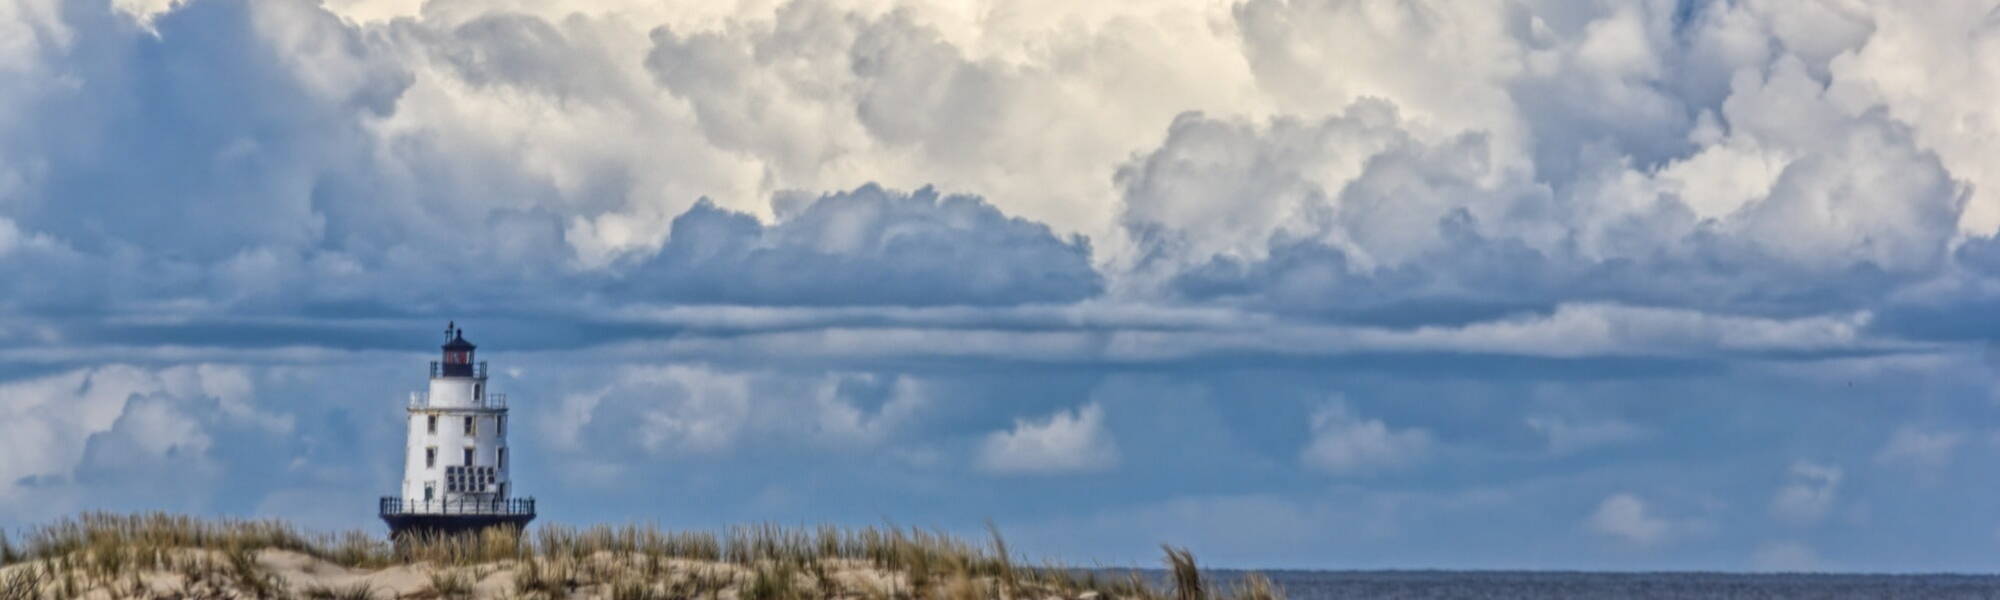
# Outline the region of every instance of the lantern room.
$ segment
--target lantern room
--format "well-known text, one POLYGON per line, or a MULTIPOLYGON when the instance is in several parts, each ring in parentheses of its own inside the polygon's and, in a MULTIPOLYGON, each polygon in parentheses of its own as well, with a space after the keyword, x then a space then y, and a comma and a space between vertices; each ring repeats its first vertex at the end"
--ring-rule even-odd
POLYGON ((447 377, 474 377, 474 355, 476 346, 464 339, 462 330, 455 327, 455 322, 449 324, 445 332, 445 343, 441 346, 442 356, 436 375, 447 377))

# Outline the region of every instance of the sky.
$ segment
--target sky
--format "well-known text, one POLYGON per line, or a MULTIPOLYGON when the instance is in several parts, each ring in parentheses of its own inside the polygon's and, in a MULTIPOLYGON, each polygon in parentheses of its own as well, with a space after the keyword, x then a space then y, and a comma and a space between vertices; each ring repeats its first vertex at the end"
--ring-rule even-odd
POLYGON ((566 2, 502 0, 0 0, 0 526, 14 531, 89 509, 286 518, 309 528, 381 530, 375 500, 398 489, 404 401, 423 382, 447 320, 463 326, 512 404, 515 491, 537 497, 541 523, 646 522, 709 530, 744 523, 912 526, 979 535, 990 518, 1024 554, 1090 564, 1155 566, 1161 542, 1187 546, 1207 565, 1240 567, 1680 570, 1993 571, 2000 561, 2000 161, 2000 0, 1120 0, 775 0, 566 2))

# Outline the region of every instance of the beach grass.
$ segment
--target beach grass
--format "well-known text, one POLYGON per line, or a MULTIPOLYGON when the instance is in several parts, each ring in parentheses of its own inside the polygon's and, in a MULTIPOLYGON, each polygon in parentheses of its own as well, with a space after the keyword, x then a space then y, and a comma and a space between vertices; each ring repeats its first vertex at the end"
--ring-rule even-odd
POLYGON ((182 515, 88 513, 0 538, 0 600, 111 598, 519 599, 598 598, 618 600, 997 599, 1278 600, 1284 592, 1254 574, 1223 590, 1211 589, 1188 549, 1164 546, 1169 579, 1157 586, 1135 571, 1118 574, 1045 562, 1032 565, 1011 552, 997 525, 987 524, 989 539, 977 543, 940 532, 891 526, 798 528, 764 524, 734 527, 722 532, 674 531, 647 524, 583 526, 541 525, 529 533, 499 527, 468 535, 409 536, 395 543, 361 532, 330 534, 303 531, 279 520, 201 519, 182 515))

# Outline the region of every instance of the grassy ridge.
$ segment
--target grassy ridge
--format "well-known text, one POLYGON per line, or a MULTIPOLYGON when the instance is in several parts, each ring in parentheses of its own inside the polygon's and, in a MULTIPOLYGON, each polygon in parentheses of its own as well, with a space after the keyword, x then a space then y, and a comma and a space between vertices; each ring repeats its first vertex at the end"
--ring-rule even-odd
POLYGON ((1110 598, 1200 600, 1215 598, 1274 600, 1283 594, 1255 575, 1231 590, 1210 590, 1188 551, 1168 547, 1166 565, 1174 571, 1169 586, 1153 587, 1134 573, 1116 576, 1049 563, 1026 565, 1010 553, 996 527, 987 543, 974 543, 941 533, 891 527, 797 529, 765 525, 732 528, 725 533, 668 531, 647 524, 580 528, 546 524, 528 535, 500 528, 474 536, 424 537, 397 544, 359 532, 340 534, 307 533, 276 520, 205 520, 170 514, 121 515, 93 513, 32 529, 15 542, 0 532, 0 600, 93 598, 554 598, 768 600, 950 598, 1110 598), (302 557, 289 562, 275 558, 285 555, 302 557))

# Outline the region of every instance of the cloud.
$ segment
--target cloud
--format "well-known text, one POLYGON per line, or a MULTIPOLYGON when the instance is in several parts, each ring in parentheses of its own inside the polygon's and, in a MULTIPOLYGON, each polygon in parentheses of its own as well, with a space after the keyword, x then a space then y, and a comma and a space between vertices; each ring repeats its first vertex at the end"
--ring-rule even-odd
POLYGON ((1096 472, 1116 467, 1120 459, 1117 444, 1104 426, 1105 410, 1095 402, 1073 409, 1059 410, 1044 420, 1016 419, 1012 429, 989 433, 979 447, 976 462, 980 469, 993 473, 1036 475, 1096 472))
POLYGON ((1306 467, 1332 474, 1361 473, 1407 467, 1424 458, 1433 444, 1429 431, 1416 428, 1392 429, 1382 421, 1364 418, 1351 412, 1344 401, 1337 400, 1321 407, 1313 413, 1311 420, 1311 439, 1300 453, 1300 460, 1306 467))
MULTIPOLYGON (((1849 23, 1854 17, 1729 5, 1704 8, 1689 20, 1660 7, 1528 8, 1512 32, 1492 8, 1445 8, 1405 14, 1365 15, 1328 7, 1259 1, 1238 12, 1240 24, 1267 34, 1247 41, 1254 68, 1295 75, 1329 69, 1356 75, 1274 87, 1274 94, 1309 89, 1322 106, 1346 107, 1326 116, 1281 116, 1264 121, 1201 113, 1183 113, 1160 146, 1120 167, 1121 225, 1136 245, 1135 270, 1122 283, 1183 298, 1386 323, 1456 323, 1584 299, 1742 313, 1811 313, 1869 306, 1892 298, 1886 291, 1936 275, 1955 238, 1969 192, 1912 128, 1829 83, 1822 54, 1772 54, 1744 36, 1798 31, 1797 22, 1849 23), (1363 24, 1414 30, 1355 52, 1395 54, 1404 67, 1459 53, 1481 53, 1449 67, 1450 83, 1415 74, 1398 78, 1344 63, 1351 52, 1323 55, 1303 51, 1320 44, 1299 32, 1353 29, 1363 24), (1716 36, 1715 55, 1696 52, 1674 40, 1716 36), (1447 32, 1458 37, 1425 45, 1427 56, 1405 45, 1447 32)), ((1857 47, 1864 34, 1801 43, 1820 52, 1857 47)))
POLYGON ((1965 441, 1963 434, 1950 431, 1928 430, 1912 425, 1905 425, 1896 429, 1875 455, 1875 462, 1881 465, 1933 469, 1940 468, 1950 462, 1957 447, 1965 441))
POLYGON ((653 453, 692 452, 699 453, 721 450, 735 443, 740 432, 749 421, 750 405, 753 400, 747 377, 739 374, 721 373, 676 365, 657 369, 628 370, 621 383, 638 389, 650 402, 625 404, 635 419, 625 421, 623 413, 608 415, 633 428, 638 445, 653 453))
POLYGON ((943 196, 928 187, 905 195, 869 185, 853 191, 816 197, 786 196, 778 199, 780 221, 767 227, 750 215, 726 211, 702 202, 675 219, 667 244, 653 257, 627 274, 639 294, 648 300, 757 305, 836 305, 859 304, 922 305, 959 304, 990 305, 1076 301, 1096 294, 1102 283, 1090 264, 1090 245, 1081 238, 1059 239, 1044 225, 1006 216, 979 198, 961 195, 943 196))
MULTIPOLYGON (((1950 23, 1941 8, 1730 5, 1680 12, 1657 6, 1537 5, 1386 10, 1295 2, 988 11, 983 21, 934 6, 876 7, 814 0, 680 12, 630 5, 555 8, 459 1, 424 11, 365 3, 198 1, 180 5, 62 6, 9 19, 22 41, 7 56, 27 84, 0 90, 4 113, 0 274, 74 276, 0 293, 0 304, 37 313, 79 305, 116 313, 393 315, 506 309, 562 318, 634 304, 989 306, 1090 301, 1201 305, 1395 328, 1468 325, 1585 306, 1681 310, 1717 317, 1854 318, 1935 292, 1904 287, 1956 273, 1951 252, 1972 191, 1966 139, 1885 84, 1888 39, 1946 57, 1913 23, 1950 23), (214 89, 243 89, 243 111, 205 100, 214 89), (237 215, 222 225, 189 220, 207 214, 237 215), (1072 27, 1029 15, 1054 10, 1072 27)), ((1976 117, 1984 104, 1951 101, 1947 113, 1976 117)))
POLYGON ((1576 421, 1556 416, 1531 416, 1525 420, 1527 426, 1546 438, 1548 450, 1553 455, 1564 455, 1599 446, 1634 442, 1651 437, 1651 431, 1621 420, 1614 419, 1590 421, 1576 421))
POLYGON ((1585 525, 1592 532, 1615 538, 1637 546, 1651 546, 1664 541, 1675 533, 1674 523, 1653 513, 1644 501, 1634 494, 1621 492, 1608 496, 1586 520, 1585 525))
POLYGON ((1838 534, 1925 545, 1851 544, 1869 567, 1962 567, 1976 555, 1926 520, 1991 503, 1976 490, 1914 494, 1806 462, 1769 481, 1803 447, 1921 472, 1988 458, 1962 452, 1966 431, 1911 425, 1874 441, 1826 437, 1881 426, 1866 398, 1924 386, 1909 413, 1972 423, 1991 384, 1974 356, 2000 324, 2000 184, 1992 5, 1979 2, 1328 2, 1305 0, 1084 3, 868 0, 690 3, 455 0, 0 1, 0 282, 0 509, 15 520, 102 506, 98 492, 182 477, 232 494, 170 498, 170 508, 234 513, 279 510, 308 495, 385 488, 400 444, 393 413, 354 410, 353 395, 393 396, 384 376, 445 319, 486 321, 493 347, 519 353, 524 476, 587 484, 543 487, 608 520, 657 510, 659 480, 721 500, 677 508, 688 521, 874 519, 888 495, 917 523, 1062 512, 1103 515, 1103 544, 1152 548, 1130 532, 1218 508, 1240 515, 1182 529, 1275 562, 1303 555, 1342 565, 1395 540, 1405 556, 1507 568, 1522 540, 1547 542, 1549 567, 1609 566, 1599 547, 1562 537, 1592 491, 1691 481, 1714 498, 1635 496, 1619 541, 1663 523, 1668 542, 1702 524, 1685 505, 1751 507, 1711 548, 1652 543, 1667 566, 1728 569, 1795 526, 1866 510, 1879 524, 1838 534), (1137 411, 1088 391, 1132 373, 1205 398, 1202 418, 1137 411), (981 458, 994 442, 1061 456, 1091 477, 993 478, 981 458), (1493 485, 1495 501, 1449 528, 1397 484, 1443 493, 1493 485), (1285 536, 1300 552, 1257 552, 1249 538, 1351 520, 1367 545, 1285 536), (1318 508, 1328 477, 1400 469, 1338 512, 1318 508), (1164 472, 1120 457, 1195 441, 1206 457, 1164 472), (1121 495, 1038 506, 1101 478, 1121 495), (1552 413, 1518 402, 1547 394, 1603 410, 1552 413), (1297 423, 1334 388, 1358 399, 1297 423), (1566 459, 1524 461, 1521 434, 1566 459), (1282 410, 1219 401, 1236 391, 1282 410), (1021 417, 1019 397, 1055 399, 1021 417))
POLYGON ((125 365, 110 365, 0 383, 0 458, 0 503, 24 514, 51 517, 72 501, 95 507, 154 498, 156 508, 199 507, 215 497, 214 489, 188 482, 221 482, 232 475, 226 471, 231 455, 261 441, 277 439, 292 432, 293 418, 259 405, 250 376, 240 367, 203 364, 154 369, 125 365), (56 505, 46 504, 52 498, 64 499, 56 505))
POLYGON ((611 383, 566 393, 541 426, 563 452, 587 455, 604 446, 623 447, 643 455, 665 457, 719 456, 744 451, 751 440, 767 436, 783 441, 754 444, 760 448, 801 446, 818 450, 872 448, 885 444, 914 424, 929 403, 923 382, 913 377, 839 372, 813 375, 761 369, 735 369, 703 365, 621 365, 608 374, 611 383))
POLYGON ((87 445, 94 435, 116 432, 118 437, 132 445, 135 454, 158 455, 178 447, 199 455, 209 444, 199 422, 192 420, 177 402, 182 399, 208 403, 202 420, 231 417, 278 431, 289 430, 290 421, 264 414, 250 404, 250 384, 239 369, 205 364, 154 370, 120 364, 9 382, 0 387, 0 415, 5 415, 7 435, 0 437, 13 442, 0 465, 0 490, 21 479, 39 476, 67 477, 85 458, 87 445))
POLYGON ((1647 173, 1609 164, 1565 187, 1552 188, 1494 159, 1491 138, 1477 131, 1435 139, 1422 138, 1383 100, 1364 100, 1316 124, 1281 118, 1263 127, 1190 114, 1176 121, 1163 145, 1119 170, 1126 208, 1121 221, 1143 252, 1131 284, 1156 281, 1172 297, 1237 303, 1269 310, 1385 322, 1463 322, 1583 299, 1737 312, 1813 313, 1883 302, 1885 285, 1921 279, 1938 271, 1955 233, 1965 191, 1907 129, 1874 113, 1843 114, 1796 63, 1780 62, 1768 80, 1741 78, 1723 111, 1733 126, 1708 152, 1748 153, 1724 159, 1698 154, 1647 173), (1766 184, 1727 209, 1696 208, 1683 199, 1716 195, 1688 188, 1738 178, 1741 163, 1777 165, 1766 184), (1815 107, 1825 123, 1759 116, 1800 103, 1815 107), (1565 219, 1520 218, 1559 210, 1572 213, 1565 219), (1816 218, 1805 234, 1780 231, 1816 218), (1768 295, 1762 287, 1789 290, 1783 297, 1768 295))
POLYGON ((102 311, 167 306, 180 313, 252 308, 280 313, 318 306, 383 315, 385 306, 464 307, 497 303, 562 312, 574 301, 541 290, 593 290, 623 302, 982 304, 1071 301, 1098 292, 1088 241, 1009 215, 976 196, 887 192, 868 183, 879 176, 843 177, 839 194, 780 191, 828 188, 815 178, 742 190, 709 174, 730 172, 742 155, 705 142, 646 73, 577 67, 619 63, 620 40, 645 44, 645 33, 585 20, 555 23, 524 15, 488 14, 453 25, 418 19, 368 26, 343 21, 313 2, 203 0, 149 14, 144 27, 109 7, 66 5, 53 16, 66 25, 68 44, 33 36, 48 84, 1 95, 24 104, 19 113, 48 116, 0 121, 0 163, 34 168, 0 175, 8 202, 0 208, 0 269, 75 274, 73 286, 18 286, 0 295, 0 305, 36 308, 88 302, 102 311), (553 131, 521 117, 557 100, 565 107, 553 131), (768 231, 756 218, 696 199, 726 196, 730 204, 775 213, 768 231), (226 103, 206 97, 224 88, 241 92, 226 103), (197 224, 193 214, 232 216, 197 224), (669 244, 670 224, 685 235, 669 244), (527 148, 501 138, 536 140, 527 148), (102 93, 75 96, 79 85, 102 93))
POLYGON ((885 383, 882 377, 862 374, 850 376, 825 378, 818 384, 812 397, 815 410, 806 414, 815 422, 810 428, 831 440, 844 440, 863 445, 880 443, 900 429, 911 426, 931 406, 930 394, 920 380, 907 376, 897 376, 885 383), (858 397, 884 397, 873 410, 858 404, 858 397))
POLYGON ((1772 514, 1782 520, 1803 524, 1809 524, 1822 520, 1832 511, 1843 476, 1843 470, 1837 466, 1824 465, 1801 461, 1793 464, 1789 471, 1787 482, 1772 499, 1770 509, 1772 514))
POLYGON ((109 429, 88 436, 83 455, 74 472, 74 481, 99 493, 114 497, 149 496, 161 504, 187 506, 211 494, 221 476, 223 466, 210 455, 216 441, 208 430, 215 411, 213 399, 155 395, 132 397, 109 429))

